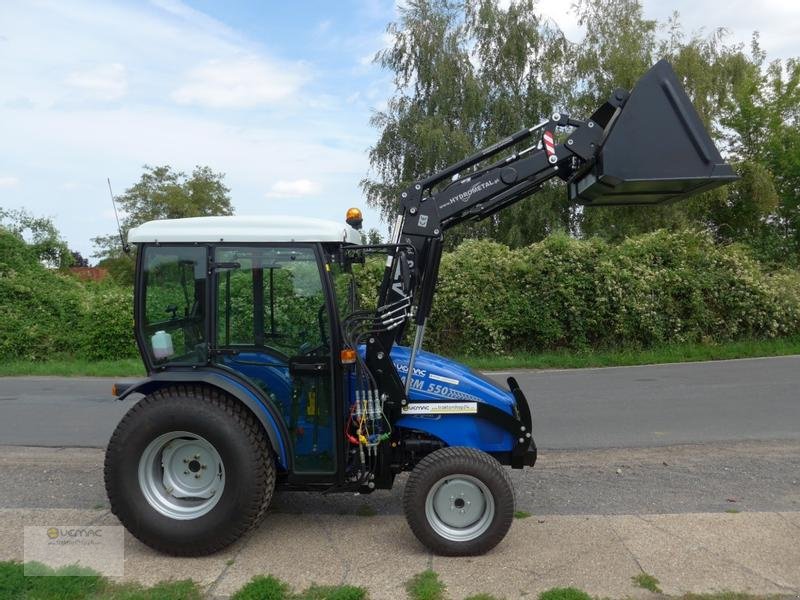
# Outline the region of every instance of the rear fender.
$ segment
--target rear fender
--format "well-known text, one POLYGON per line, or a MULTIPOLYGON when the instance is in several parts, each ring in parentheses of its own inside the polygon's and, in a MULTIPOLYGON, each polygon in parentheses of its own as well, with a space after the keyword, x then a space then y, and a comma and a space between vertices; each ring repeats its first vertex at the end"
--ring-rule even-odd
POLYGON ((247 406, 258 419, 267 435, 280 467, 285 470, 291 470, 291 454, 288 443, 289 435, 278 412, 261 390, 237 375, 222 370, 211 369, 202 371, 197 370, 187 371, 172 371, 156 373, 146 379, 130 384, 116 384, 118 399, 122 400, 135 393, 146 394, 177 384, 202 385, 214 387, 235 398, 247 406))

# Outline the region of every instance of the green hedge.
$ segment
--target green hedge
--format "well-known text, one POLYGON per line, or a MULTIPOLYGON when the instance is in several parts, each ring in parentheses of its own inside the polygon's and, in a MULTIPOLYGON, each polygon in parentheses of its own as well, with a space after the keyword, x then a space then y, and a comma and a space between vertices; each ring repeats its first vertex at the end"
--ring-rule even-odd
POLYGON ((788 271, 772 274, 765 273, 743 248, 717 245, 706 235, 688 232, 672 233, 662 231, 629 239, 615 246, 598 240, 581 241, 557 234, 541 242, 516 251, 492 242, 467 242, 443 258, 439 287, 431 319, 429 346, 452 353, 502 353, 506 352, 621 347, 646 347, 669 343, 725 341, 746 338, 769 338, 800 333, 800 273, 788 271))
MULTIPOLYGON (((425 347, 446 354, 491 354, 525 351, 630 347, 643 348, 667 343, 724 341, 800 334, 800 274, 792 270, 767 274, 743 247, 717 245, 707 236, 691 232, 671 233, 662 231, 629 239, 615 246, 598 240, 580 241, 558 234, 530 247, 513 250, 492 242, 470 241, 444 256, 425 347)), ((40 265, 23 241, 0 228, 0 359, 35 360, 70 356, 91 360, 135 357, 130 289, 108 284, 85 283, 40 265)), ((362 298, 373 296, 382 271, 382 263, 370 263, 362 276, 362 298)))
POLYGON ((124 358, 136 356, 132 320, 132 304, 130 290, 110 284, 82 283, 67 273, 51 270, 41 265, 24 241, 0 228, 0 358, 6 359, 35 361, 72 356, 91 360, 124 358))

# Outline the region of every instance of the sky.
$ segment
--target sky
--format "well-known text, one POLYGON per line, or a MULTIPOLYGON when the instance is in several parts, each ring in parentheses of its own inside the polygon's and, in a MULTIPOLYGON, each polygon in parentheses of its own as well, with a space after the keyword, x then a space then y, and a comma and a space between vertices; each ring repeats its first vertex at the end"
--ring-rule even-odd
MULTIPOLYGON (((368 122, 373 113, 384 108, 393 91, 391 75, 372 63, 373 55, 390 42, 384 30, 398 15, 395 0, 277 1, 166 0, 101 2, 94 0, 0 0, 0 208, 26 208, 34 214, 51 217, 71 247, 88 257, 93 251, 90 238, 114 232, 115 226, 106 177, 118 195, 138 180, 144 165, 168 164, 187 173, 200 164, 224 173, 237 214, 290 214, 343 221, 348 206, 359 206, 365 211, 365 226, 387 230, 376 211, 367 207, 358 183, 369 173, 368 150, 379 134, 368 122)), ((731 41, 748 41, 753 30, 760 30, 762 45, 771 58, 800 56, 796 25, 800 20, 800 2, 785 0, 738 1, 724 0, 644 0, 645 17, 663 20, 676 10, 689 31, 727 26, 731 41)), ((582 34, 570 10, 572 0, 540 0, 541 10, 577 42, 582 34)))

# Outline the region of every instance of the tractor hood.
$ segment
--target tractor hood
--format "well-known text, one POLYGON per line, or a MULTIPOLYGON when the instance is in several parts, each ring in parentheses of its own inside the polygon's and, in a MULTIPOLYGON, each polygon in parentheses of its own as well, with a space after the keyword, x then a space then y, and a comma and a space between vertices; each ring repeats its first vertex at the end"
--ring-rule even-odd
MULTIPOLYGON (((415 361, 411 387, 408 394, 410 402, 454 401, 479 402, 489 404, 510 414, 514 414, 514 397, 511 392, 500 387, 492 380, 463 365, 430 352, 420 351, 415 361)), ((410 348, 403 346, 394 346, 391 351, 391 359, 404 382, 407 374, 410 355, 410 348)))

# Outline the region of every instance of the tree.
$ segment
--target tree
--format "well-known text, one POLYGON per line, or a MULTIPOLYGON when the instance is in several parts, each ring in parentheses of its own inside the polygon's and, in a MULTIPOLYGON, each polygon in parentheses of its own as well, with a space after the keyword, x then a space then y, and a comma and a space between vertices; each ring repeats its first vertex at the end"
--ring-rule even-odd
MULTIPOLYGON (((387 28, 394 41, 392 46, 378 54, 376 62, 395 73, 395 94, 385 110, 375 114, 371 122, 380 129, 378 141, 370 150, 371 176, 361 181, 368 203, 381 209, 384 218, 396 214, 400 194, 410 183, 502 138, 550 113, 570 87, 567 66, 568 45, 562 33, 540 18, 534 9, 535 0, 517 0, 505 11, 492 0, 412 0, 400 9, 400 20, 387 28)), ((530 228, 546 232, 569 225, 569 214, 562 201, 538 204, 539 211, 520 209, 518 214, 501 213, 477 226, 461 226, 447 239, 451 243, 477 233, 496 236, 505 231, 518 235, 513 225, 523 220, 532 221, 530 228)))
POLYGON ((81 255, 81 253, 77 251, 72 251, 70 252, 72 259, 72 266, 77 267, 89 267, 89 261, 81 255))
POLYGON ((369 203, 380 208, 385 218, 396 213, 400 192, 412 181, 458 160, 561 108, 580 118, 588 116, 616 87, 631 88, 645 71, 661 57, 670 60, 706 126, 742 176, 742 181, 676 204, 654 207, 621 207, 597 210, 568 206, 562 185, 554 185, 477 225, 460 226, 447 238, 451 244, 465 237, 490 237, 513 246, 526 245, 558 230, 615 240, 657 229, 708 228, 721 240, 735 239, 755 243, 764 235, 795 240, 793 247, 800 248, 800 61, 767 62, 755 39, 748 53, 742 45, 728 43, 725 29, 711 29, 709 34, 686 34, 676 13, 663 24, 644 18, 640 0, 577 0, 573 7, 587 34, 578 44, 570 44, 556 27, 542 19, 533 0, 512 0, 506 9, 495 0, 411 0, 400 11, 399 20, 388 27, 394 39, 391 47, 378 54, 375 61, 395 74, 395 92, 384 111, 376 113, 371 122, 379 129, 379 138, 370 151, 371 173, 361 182, 369 203))
POLYGON ((50 217, 36 217, 25 209, 11 210, 0 208, 0 226, 16 235, 19 239, 24 239, 40 261, 50 268, 67 268, 72 265, 73 258, 71 252, 50 217))
POLYGON ((362 232, 362 239, 364 244, 373 245, 378 245, 383 243, 381 235, 377 228, 371 228, 365 232, 362 232))
POLYGON ((213 171, 208 167, 196 167, 189 179, 183 172, 175 171, 169 166, 161 166, 153 167, 145 165, 141 179, 116 199, 125 216, 123 223, 126 229, 151 220, 216 215, 228 215, 233 214, 229 196, 229 190, 223 183, 224 175, 213 171))
MULTIPOLYGON (((189 177, 167 165, 152 167, 145 164, 140 180, 115 199, 122 215, 121 224, 122 234, 126 239, 128 230, 150 220, 233 214, 228 188, 223 184, 224 174, 215 172, 208 166, 197 166, 189 177)), ((116 280, 127 283, 133 281, 133 261, 124 255, 119 233, 94 238, 95 250, 94 256, 100 259, 99 265, 107 268, 116 280)))
POLYGON ((584 113, 604 100, 616 87, 631 88, 645 71, 660 58, 667 58, 675 69, 701 119, 717 142, 728 150, 727 158, 734 161, 739 174, 750 181, 747 186, 727 186, 682 202, 654 207, 621 207, 599 210, 588 209, 582 214, 581 229, 585 235, 595 235, 618 242, 627 236, 663 228, 675 230, 691 227, 709 228, 729 239, 731 234, 740 236, 759 227, 761 220, 774 206, 774 199, 763 178, 767 173, 752 163, 742 163, 747 157, 734 150, 728 116, 735 104, 736 90, 761 77, 758 52, 747 55, 741 45, 726 44, 727 32, 720 27, 707 34, 685 35, 677 13, 663 24, 644 19, 640 0, 581 0, 576 6, 580 23, 586 27, 586 36, 578 50, 579 94, 578 103, 584 113), (764 194, 758 197, 748 196, 748 192, 764 194), (761 178, 755 183, 756 170, 761 178), (731 220, 738 221, 732 229, 731 220))
MULTIPOLYGON (((752 167, 742 180, 755 190, 744 196, 735 196, 739 201, 738 211, 747 211, 756 216, 759 227, 749 227, 743 238, 758 249, 762 258, 772 261, 797 263, 800 252, 800 59, 769 62, 759 44, 758 36, 754 35, 751 47, 752 60, 743 74, 730 89, 728 107, 722 123, 730 131, 728 138, 731 151, 752 167)), ((728 220, 720 220, 721 236, 728 231, 736 232, 736 227, 724 228, 728 220)), ((738 206, 725 206, 732 210, 738 206)))

